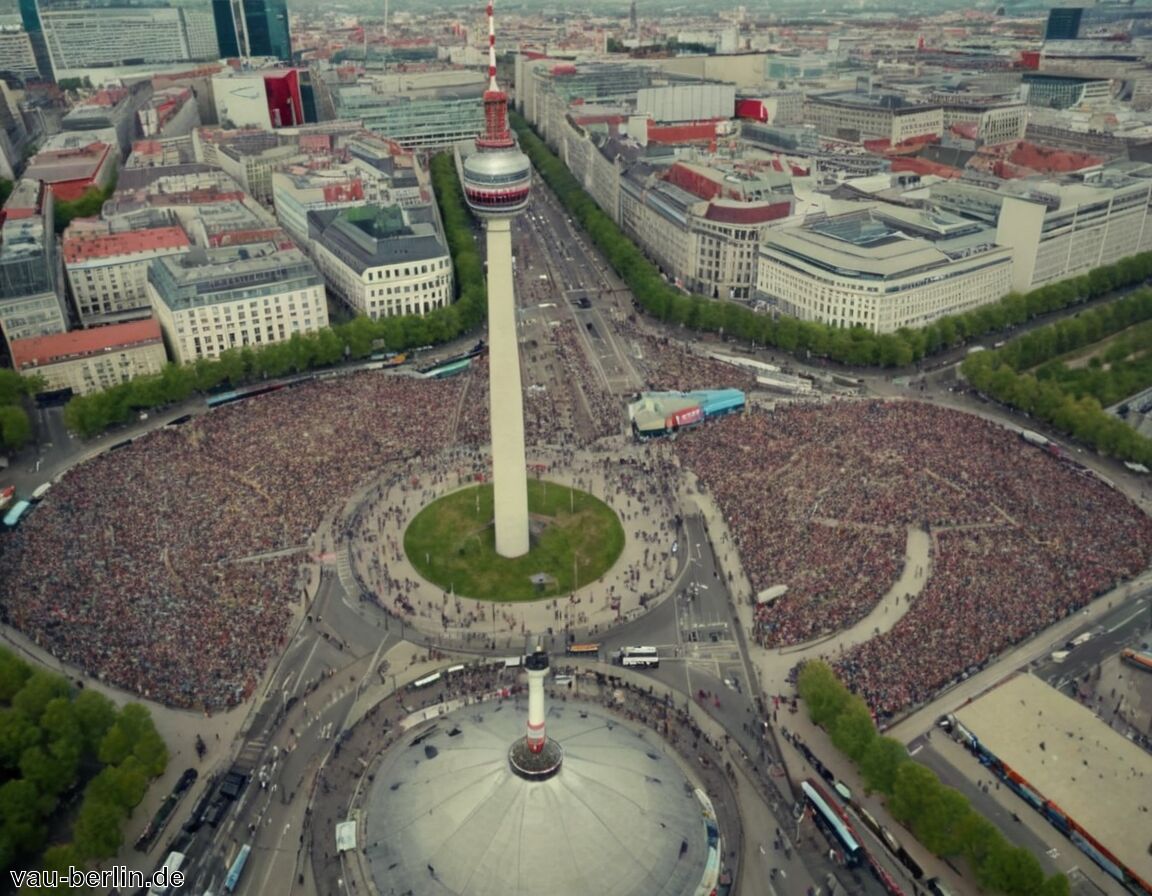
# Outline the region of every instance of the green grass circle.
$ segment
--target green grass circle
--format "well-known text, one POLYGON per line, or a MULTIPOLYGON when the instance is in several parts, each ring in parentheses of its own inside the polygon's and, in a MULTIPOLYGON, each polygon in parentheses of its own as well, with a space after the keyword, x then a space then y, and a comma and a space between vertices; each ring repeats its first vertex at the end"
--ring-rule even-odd
POLYGON ((418 513, 405 532, 404 547, 410 562, 425 579, 456 595, 487 601, 525 601, 566 595, 597 580, 615 564, 623 549, 626 534, 618 517, 608 505, 588 493, 552 482, 528 479, 528 501, 532 527, 531 548, 525 556, 507 559, 496 553, 493 520, 493 490, 491 484, 464 488, 434 501, 418 513), (531 577, 542 573, 551 579, 543 588, 534 583, 531 577))

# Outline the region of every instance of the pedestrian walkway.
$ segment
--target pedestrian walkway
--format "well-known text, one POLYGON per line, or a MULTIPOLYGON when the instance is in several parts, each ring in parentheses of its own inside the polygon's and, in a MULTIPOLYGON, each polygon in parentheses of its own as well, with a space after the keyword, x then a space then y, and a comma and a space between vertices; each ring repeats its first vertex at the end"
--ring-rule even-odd
POLYGON ((411 471, 368 486, 347 506, 337 563, 342 582, 354 593, 364 590, 376 596, 389 612, 400 616, 430 643, 445 649, 515 648, 530 634, 567 633, 578 640, 595 637, 613 625, 646 613, 667 595, 685 559, 671 551, 676 529, 668 456, 614 438, 602 440, 598 448, 571 450, 531 450, 528 459, 529 469, 540 469, 542 478, 589 492, 615 510, 625 530, 625 548, 614 566, 602 576, 566 596, 498 606, 449 593, 422 578, 402 549, 404 532, 414 516, 438 497, 475 484, 475 464, 487 462, 477 453, 450 453, 431 467, 424 458, 411 471))

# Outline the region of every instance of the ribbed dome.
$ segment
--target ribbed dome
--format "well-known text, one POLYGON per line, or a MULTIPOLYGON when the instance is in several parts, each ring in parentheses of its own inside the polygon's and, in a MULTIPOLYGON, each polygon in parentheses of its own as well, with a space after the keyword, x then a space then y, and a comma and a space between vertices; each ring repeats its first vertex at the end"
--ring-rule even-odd
POLYGON ((508 742, 523 735, 528 709, 507 702, 473 706, 442 717, 412 732, 383 759, 367 799, 366 851, 379 892, 425 896, 680 896, 697 892, 708 855, 707 830, 692 786, 667 746, 654 734, 573 704, 550 705, 547 732, 564 747, 564 764, 555 776, 545 781, 525 781, 508 769, 508 742))

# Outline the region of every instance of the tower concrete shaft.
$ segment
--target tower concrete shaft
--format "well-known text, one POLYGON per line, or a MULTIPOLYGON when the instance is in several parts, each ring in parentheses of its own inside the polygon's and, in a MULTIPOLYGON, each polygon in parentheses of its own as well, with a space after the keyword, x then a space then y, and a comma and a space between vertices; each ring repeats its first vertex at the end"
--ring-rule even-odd
POLYGON ((526 554, 530 548, 523 404, 513 281, 510 219, 506 217, 490 217, 485 220, 487 247, 488 273, 487 287, 488 299, 490 390, 490 414, 493 466, 495 545, 498 555, 511 558, 526 554))

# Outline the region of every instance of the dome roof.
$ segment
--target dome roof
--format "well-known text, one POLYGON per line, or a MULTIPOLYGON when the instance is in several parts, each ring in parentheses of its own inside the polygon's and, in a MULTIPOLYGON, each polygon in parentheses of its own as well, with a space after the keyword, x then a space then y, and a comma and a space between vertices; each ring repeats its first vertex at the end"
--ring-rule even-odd
POLYGON ((704 874, 709 847, 703 815, 692 785, 666 745, 650 730, 630 728, 590 707, 551 704, 547 732, 564 746, 565 760, 557 775, 545 781, 526 781, 509 770, 508 744, 524 734, 527 702, 518 708, 510 702, 475 705, 440 717, 409 735, 383 758, 366 800, 365 850, 379 892, 411 893, 415 896, 583 896, 684 896, 695 893, 704 874))

